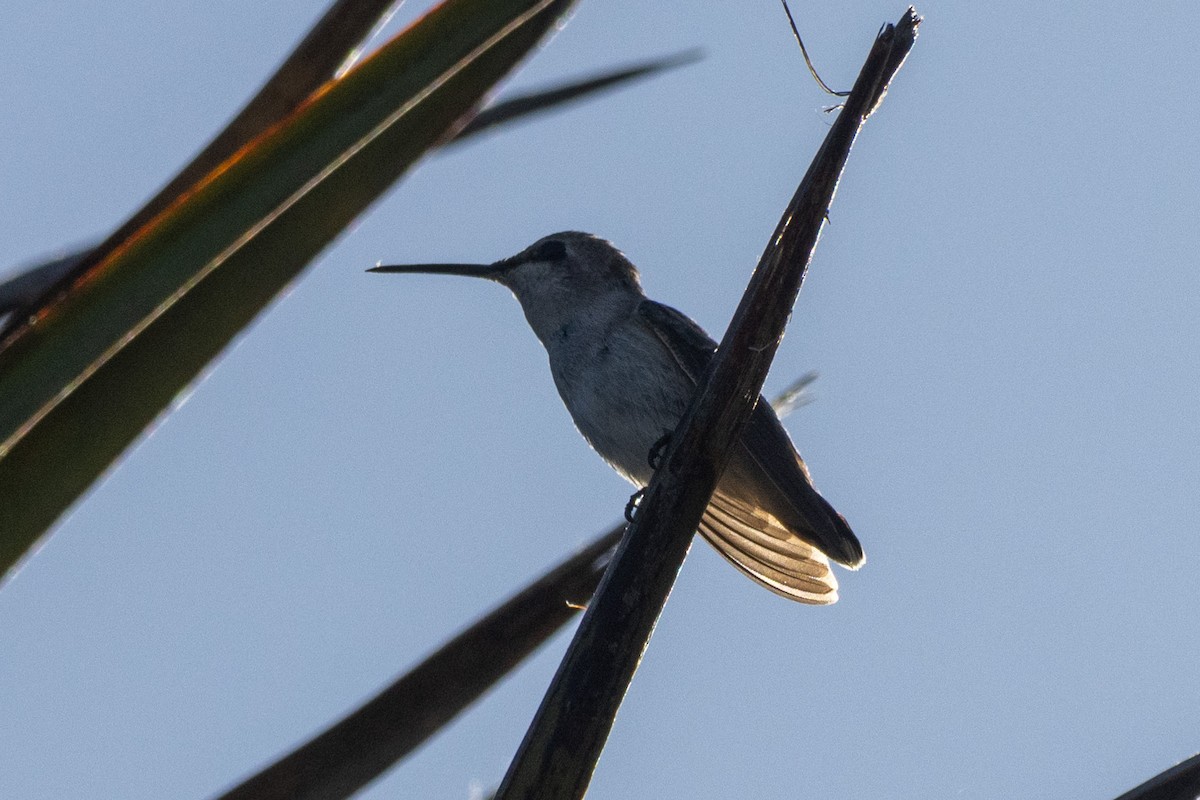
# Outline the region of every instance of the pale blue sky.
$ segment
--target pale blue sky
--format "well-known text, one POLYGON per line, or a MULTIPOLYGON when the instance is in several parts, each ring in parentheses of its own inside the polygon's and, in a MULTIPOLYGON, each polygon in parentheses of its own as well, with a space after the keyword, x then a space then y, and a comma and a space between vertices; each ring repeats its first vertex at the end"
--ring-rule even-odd
MULTIPOLYGON (((796 606, 753 585, 698 542, 686 564, 594 779, 592 798, 1110 798, 1200 748, 1197 607, 1200 350, 1195 77, 1199 72, 1192 5, 926 3, 921 38, 882 110, 860 138, 767 389, 818 369, 817 400, 786 423, 824 493, 850 521, 869 555, 861 573, 841 573, 842 601, 831 609, 796 606)), ((509 85, 522 87, 699 44, 709 52, 703 64, 429 159, 338 242, 73 514, 0 596, 0 798, 207 798, 335 719, 473 618, 619 518, 630 490, 578 438, 515 301, 496 285, 445 278, 369 276, 362 269, 380 261, 491 261, 558 229, 588 229, 613 240, 641 267, 649 296, 683 309, 719 338, 780 212, 827 129, 826 99, 807 76, 776 0, 689 4, 583 0, 576 17, 509 85)), ((145 198, 231 114, 322 10, 324 2, 11 3, 0 31, 0 139, 0 265, 20 264, 106 232, 145 198)), ((364 797, 464 798, 499 781, 566 643, 563 636, 364 797)), ((881 21, 899 18, 902 3, 796 3, 795 11, 827 82, 849 85, 881 21)), ((409 1, 392 29, 426 7, 409 1)))

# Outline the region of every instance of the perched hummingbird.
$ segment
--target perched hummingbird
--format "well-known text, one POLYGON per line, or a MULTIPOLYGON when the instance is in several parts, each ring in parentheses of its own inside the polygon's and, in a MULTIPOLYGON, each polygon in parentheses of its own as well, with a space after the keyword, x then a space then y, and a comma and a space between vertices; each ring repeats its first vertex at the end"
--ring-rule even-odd
MULTIPOLYGON (((528 323, 546 349, 554 382, 581 435, 617 472, 637 486, 645 487, 653 476, 650 453, 677 426, 717 345, 699 326, 681 312, 645 297, 636 267, 609 242, 587 233, 563 232, 544 237, 516 255, 488 265, 430 264, 375 267, 371 272, 448 274, 488 278, 509 288, 521 304, 528 323)), ((837 583, 829 565, 829 558, 854 570, 864 562, 863 549, 845 521, 814 488, 805 465, 768 402, 760 398, 699 525, 700 533, 733 565, 771 591, 806 604, 828 604, 837 601, 837 583)))

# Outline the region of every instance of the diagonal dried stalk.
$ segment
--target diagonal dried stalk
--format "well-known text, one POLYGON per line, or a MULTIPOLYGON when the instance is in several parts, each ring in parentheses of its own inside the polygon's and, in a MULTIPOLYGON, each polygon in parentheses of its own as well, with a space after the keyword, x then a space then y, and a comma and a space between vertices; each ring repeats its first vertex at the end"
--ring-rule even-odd
POLYGON ((851 146, 862 124, 878 105, 915 40, 919 19, 911 7, 896 26, 888 25, 879 34, 849 97, 776 229, 691 406, 673 434, 665 462, 650 485, 636 519, 625 535, 496 797, 502 800, 533 798, 577 799, 584 795, 620 705, 726 461, 729 448, 736 442, 753 408, 801 284, 851 146))

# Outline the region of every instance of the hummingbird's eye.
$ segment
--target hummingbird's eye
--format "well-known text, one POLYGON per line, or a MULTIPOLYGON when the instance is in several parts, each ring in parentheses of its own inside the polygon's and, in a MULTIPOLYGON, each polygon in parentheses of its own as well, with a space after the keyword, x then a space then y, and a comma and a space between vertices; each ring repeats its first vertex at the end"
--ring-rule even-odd
POLYGON ((552 262, 561 260, 566 258, 567 253, 565 244, 561 241, 552 239, 541 243, 531 252, 528 259, 529 261, 552 262))

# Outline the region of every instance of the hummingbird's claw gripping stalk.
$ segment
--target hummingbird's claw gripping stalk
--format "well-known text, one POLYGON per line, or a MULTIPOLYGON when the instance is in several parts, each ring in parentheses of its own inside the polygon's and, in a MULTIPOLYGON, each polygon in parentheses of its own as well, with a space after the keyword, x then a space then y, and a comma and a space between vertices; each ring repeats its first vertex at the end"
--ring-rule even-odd
POLYGON ((667 432, 660 437, 651 448, 648 455, 648 463, 652 470, 657 471, 661 463, 663 455, 671 439, 671 433, 667 432))
POLYGON ((627 522, 632 524, 634 520, 634 515, 640 501, 646 492, 646 488, 644 487, 634 493, 630 498, 625 508, 624 515, 627 522))

